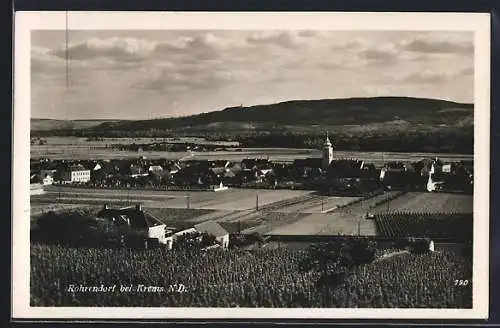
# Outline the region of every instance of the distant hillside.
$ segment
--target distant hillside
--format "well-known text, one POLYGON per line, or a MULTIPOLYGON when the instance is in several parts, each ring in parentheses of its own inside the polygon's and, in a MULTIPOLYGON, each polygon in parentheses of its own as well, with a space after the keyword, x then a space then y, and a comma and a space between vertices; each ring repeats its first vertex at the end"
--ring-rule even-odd
POLYGON ((124 130, 133 131, 157 129, 161 130, 170 129, 174 130, 195 127, 214 130, 241 129, 250 130, 271 128, 286 125, 296 126, 313 125, 363 125, 390 122, 406 122, 410 124, 437 125, 457 125, 470 121, 473 116, 473 105, 433 99, 398 97, 377 97, 370 98, 329 99, 319 100, 300 100, 290 101, 274 104, 245 107, 233 107, 218 111, 183 117, 122 122, 105 122, 91 129, 95 131, 124 130))
POLYGON ((110 124, 120 122, 124 123, 126 121, 114 120, 64 120, 46 119, 32 118, 30 130, 33 131, 46 131, 69 130, 80 130, 93 128, 98 126, 104 123, 110 124))

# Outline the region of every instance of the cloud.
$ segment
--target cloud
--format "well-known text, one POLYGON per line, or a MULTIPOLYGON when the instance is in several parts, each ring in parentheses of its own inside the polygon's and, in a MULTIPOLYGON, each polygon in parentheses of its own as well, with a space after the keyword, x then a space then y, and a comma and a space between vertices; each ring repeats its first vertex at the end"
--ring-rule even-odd
POLYGON ((411 84, 432 83, 444 83, 452 81, 456 79, 461 76, 470 74, 470 69, 465 69, 458 71, 440 71, 424 70, 410 73, 398 79, 399 82, 403 82, 411 84))
POLYGON ((268 45, 282 47, 292 49, 299 48, 308 44, 308 38, 314 37, 314 33, 303 31, 302 32, 298 31, 266 31, 264 32, 258 32, 253 34, 246 38, 246 40, 249 44, 256 45, 268 45))
POLYGON ((209 69, 201 65, 171 66, 167 64, 162 67, 158 68, 158 72, 155 75, 145 74, 135 82, 131 84, 131 88, 136 88, 162 92, 170 91, 183 92, 205 90, 210 90, 219 89, 229 85, 238 78, 238 73, 226 70, 220 67, 213 67, 209 69))
POLYGON ((377 65, 394 64, 397 62, 402 60, 401 54, 397 48, 391 43, 386 42, 382 44, 373 46, 366 46, 358 52, 357 56, 359 60, 363 61, 367 65, 377 65))
POLYGON ((445 54, 472 54, 474 50, 474 46, 472 40, 457 37, 431 36, 433 37, 421 35, 409 40, 402 41, 399 45, 400 49, 411 52, 445 54))
POLYGON ((381 61, 388 61, 392 60, 396 58, 399 52, 392 43, 386 43, 379 46, 372 48, 367 48, 360 52, 360 55, 365 58, 370 60, 381 61))
POLYGON ((474 68, 472 67, 470 68, 466 68, 461 71, 460 71, 459 75, 466 76, 475 74, 474 73, 474 68))
MULTIPOLYGON (((464 100, 471 96, 472 57, 463 54, 409 51, 410 43, 418 39, 436 41, 441 33, 426 34, 413 32, 401 33, 350 31, 343 32, 299 30, 294 31, 156 31, 106 32, 92 31, 76 33, 68 51, 70 61, 66 62, 65 44, 55 47, 57 40, 63 40, 64 33, 51 40, 46 36, 33 40, 32 55, 32 88, 37 95, 38 116, 44 116, 43 109, 52 111, 50 105, 66 87, 66 63, 69 67, 71 95, 76 105, 79 101, 89 104, 87 111, 111 111, 121 109, 126 117, 143 117, 145 111, 158 116, 168 110, 170 103, 177 102, 179 115, 220 108, 242 103, 248 105, 294 99, 311 99, 364 96, 374 93, 378 95, 414 95, 464 100)), ((470 39, 452 36, 447 41, 454 44, 466 44, 470 39)))
POLYGON ((41 73, 48 72, 55 69, 62 68, 66 65, 65 61, 58 57, 53 55, 50 49, 42 47, 32 46, 31 49, 31 69, 33 73, 41 73))
MULTIPOLYGON (((156 44, 142 39, 132 38, 126 38, 112 37, 114 38, 103 39, 93 38, 68 45, 67 53, 68 59, 75 60, 88 60, 98 58, 113 58, 114 60, 131 61, 141 61, 147 58, 155 48, 156 44)), ((53 51, 53 54, 61 58, 66 58, 66 49, 65 45, 63 45, 53 51)))

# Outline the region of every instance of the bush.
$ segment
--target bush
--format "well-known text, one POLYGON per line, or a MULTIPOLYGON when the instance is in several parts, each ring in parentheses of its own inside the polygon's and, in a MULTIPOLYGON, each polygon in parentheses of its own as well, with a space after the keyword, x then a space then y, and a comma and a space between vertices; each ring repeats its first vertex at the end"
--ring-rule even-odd
POLYGON ((318 285, 326 284, 329 286, 335 286, 341 283, 348 274, 350 270, 358 266, 372 262, 375 258, 376 248, 375 242, 365 238, 355 238, 357 239, 340 240, 340 239, 326 243, 313 244, 308 250, 308 255, 301 262, 299 266, 302 272, 312 271, 318 273, 319 277, 317 281, 318 285))

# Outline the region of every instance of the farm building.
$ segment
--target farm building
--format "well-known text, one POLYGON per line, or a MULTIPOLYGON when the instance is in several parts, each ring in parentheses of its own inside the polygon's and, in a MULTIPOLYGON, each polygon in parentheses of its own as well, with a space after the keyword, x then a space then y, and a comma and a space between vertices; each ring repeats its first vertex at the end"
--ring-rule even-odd
POLYGON ((97 218, 106 219, 115 224, 124 227, 130 231, 139 232, 144 232, 148 238, 156 238, 160 244, 166 244, 167 242, 165 232, 166 225, 164 224, 154 217, 144 212, 141 205, 139 205, 117 209, 112 209, 106 204, 103 209, 97 214, 97 218))
POLYGON ((224 229, 220 224, 214 221, 206 221, 195 225, 193 228, 202 233, 207 233, 211 235, 215 236, 216 240, 221 244, 223 248, 228 248, 229 246, 229 232, 224 229))

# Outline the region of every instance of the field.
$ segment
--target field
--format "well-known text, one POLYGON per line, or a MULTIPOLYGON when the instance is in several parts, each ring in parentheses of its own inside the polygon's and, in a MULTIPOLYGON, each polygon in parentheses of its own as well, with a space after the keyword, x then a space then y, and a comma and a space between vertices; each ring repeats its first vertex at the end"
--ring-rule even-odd
POLYGON ((466 287, 455 287, 453 277, 471 280, 472 260, 458 252, 446 251, 420 255, 400 254, 355 269, 345 282, 335 288, 315 286, 315 273, 303 273, 298 270, 298 262, 306 256, 303 250, 285 248, 277 249, 262 249, 251 252, 233 251, 213 251, 209 253, 192 253, 162 250, 139 251, 99 249, 69 249, 60 247, 31 245, 31 306, 50 306, 189 307, 318 307, 435 308, 470 308, 472 304, 471 283, 466 287), (117 286, 114 292, 99 293, 69 292, 68 286, 82 281, 87 286, 117 286), (139 284, 164 288, 151 292, 141 292, 136 289, 139 284), (120 292, 120 286, 130 286, 134 288, 129 292, 120 292))
POLYGON ((264 190, 234 189, 218 192, 183 192, 142 190, 138 191, 60 187, 51 186, 45 195, 31 196, 32 213, 49 206, 64 207, 93 206, 97 208, 107 204, 117 207, 141 203, 145 210, 170 226, 184 227, 205 221, 212 220, 221 223, 231 232, 236 232, 239 227, 244 233, 257 232, 264 234, 291 235, 334 235, 338 234, 374 236, 380 233, 375 221, 366 219, 366 213, 384 214, 389 213, 472 213, 472 196, 456 194, 413 192, 409 193, 391 191, 365 199, 357 197, 334 197, 318 196, 312 192, 291 190, 264 190))
POLYGON ((425 236, 431 238, 443 238, 454 239, 458 241, 465 241, 472 240, 473 225, 472 214, 456 214, 452 215, 440 214, 408 213, 400 214, 393 214, 389 213, 376 216, 375 220, 379 235, 392 238, 409 237, 418 237, 425 236))
POLYGON ((285 235, 302 234, 333 235, 331 234, 368 235, 377 235, 378 231, 374 220, 366 219, 366 213, 373 213, 379 214, 388 213, 426 213, 434 215, 442 213, 472 213, 472 205, 473 197, 469 195, 415 192, 409 193, 404 193, 392 191, 334 210, 328 213, 323 213, 311 214, 303 219, 288 225, 281 226, 271 231, 271 234, 285 235))
MULTIPOLYGON (((151 159, 156 158, 178 159, 189 158, 216 160, 223 159, 235 161, 241 161, 242 159, 259 157, 282 162, 291 162, 295 159, 311 157, 321 157, 320 150, 310 149, 275 148, 243 148, 239 151, 232 150, 228 151, 186 152, 159 152, 145 151, 141 152, 127 151, 113 151, 103 147, 107 144, 123 144, 157 142, 163 141, 163 138, 139 138, 135 139, 129 138, 108 138, 103 141, 87 141, 83 138, 67 137, 47 137, 47 145, 31 145, 30 154, 32 159, 41 158, 78 160, 91 159, 99 159, 136 158, 141 155, 151 159)), ((389 161, 417 161, 421 159, 438 157, 446 161, 472 160, 474 155, 427 153, 370 152, 346 151, 337 151, 333 152, 335 158, 356 158, 379 166, 389 161)), ((199 139, 191 138, 182 138, 179 142, 195 142, 200 144, 207 143, 215 144, 213 142, 205 142, 199 139)), ((235 145, 231 142, 216 142, 222 146, 235 145)), ((173 139, 168 142, 175 142, 173 139)))
MULTIPOLYGON (((87 140, 87 138, 79 137, 72 137, 53 136, 49 137, 43 137, 47 142, 45 146, 49 146, 49 149, 53 147, 55 149, 70 149, 71 147, 82 148, 90 146, 97 146, 104 147, 105 145, 120 144, 130 144, 134 143, 136 144, 165 142, 172 143, 190 143, 205 144, 225 146, 238 146, 239 142, 221 141, 210 141, 202 138, 192 137, 170 138, 159 138, 147 137, 129 138, 125 137, 121 138, 101 138, 101 140, 87 140)), ((37 148, 37 144, 31 147, 37 148)), ((38 149, 43 150, 43 146, 38 149)))
POLYGON ((46 188, 47 193, 43 195, 32 196, 32 202, 56 202, 65 203, 70 201, 84 204, 89 203, 93 204, 98 203, 103 204, 107 202, 120 201, 128 202, 132 204, 140 202, 147 207, 170 208, 191 208, 221 210, 245 210, 254 209, 257 204, 257 197, 259 206, 263 206, 281 201, 304 196, 312 193, 308 191, 282 190, 265 190, 233 189, 217 192, 197 192, 145 190, 120 190, 76 188, 51 186, 46 188))
POLYGON ((469 195, 454 194, 438 193, 440 194, 417 192, 409 192, 374 209, 371 213, 388 213, 407 212, 430 213, 473 213, 473 197, 469 195))

